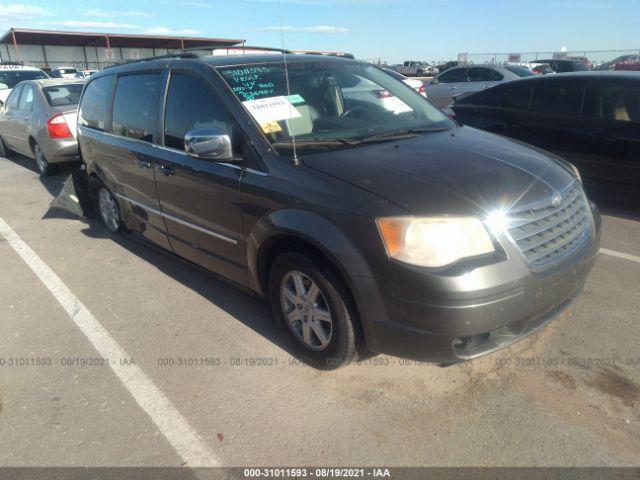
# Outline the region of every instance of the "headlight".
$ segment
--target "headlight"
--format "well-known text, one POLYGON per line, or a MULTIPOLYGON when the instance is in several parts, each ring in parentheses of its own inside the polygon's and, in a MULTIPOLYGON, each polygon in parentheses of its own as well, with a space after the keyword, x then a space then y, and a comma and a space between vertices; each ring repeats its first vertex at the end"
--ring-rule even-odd
POLYGON ((572 163, 568 162, 574 174, 578 180, 582 183, 582 179, 579 170, 572 163))
POLYGON ((463 258, 494 252, 493 242, 483 224, 479 219, 471 217, 398 217, 394 218, 380 218, 376 220, 389 257, 413 265, 428 267, 439 267, 447 265, 463 258))

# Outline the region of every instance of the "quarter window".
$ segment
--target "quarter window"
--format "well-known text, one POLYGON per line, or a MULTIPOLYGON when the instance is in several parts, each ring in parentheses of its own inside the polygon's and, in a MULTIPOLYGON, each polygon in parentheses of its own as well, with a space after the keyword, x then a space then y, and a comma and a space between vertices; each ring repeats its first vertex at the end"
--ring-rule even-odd
POLYGON ((136 74, 119 77, 115 92, 113 111, 112 130, 114 134, 129 138, 145 141, 152 143, 160 81, 160 74, 136 74))
POLYGON ((614 82, 602 82, 599 86, 599 99, 597 107, 598 117, 608 120, 612 120, 626 122, 640 123, 640 88, 636 85, 614 82))
POLYGON ((585 88, 585 82, 579 81, 552 81, 548 82, 539 82, 534 88, 531 110, 540 113, 564 115, 579 115, 581 111, 585 88))
POLYGON ((79 125, 103 131, 105 128, 106 121, 107 103, 112 81, 112 75, 102 77, 98 78, 91 82, 87 85, 81 102, 79 114, 79 125))
POLYGON ((167 147, 184 150, 184 139, 185 133, 191 130, 206 128, 220 128, 232 137, 232 122, 225 108, 210 88, 201 80, 192 75, 178 74, 172 74, 167 97, 165 113, 164 143, 167 147))
POLYGON ((22 95, 21 95, 18 109, 24 111, 29 111, 33 109, 34 92, 33 87, 29 85, 24 85, 23 90, 22 95))

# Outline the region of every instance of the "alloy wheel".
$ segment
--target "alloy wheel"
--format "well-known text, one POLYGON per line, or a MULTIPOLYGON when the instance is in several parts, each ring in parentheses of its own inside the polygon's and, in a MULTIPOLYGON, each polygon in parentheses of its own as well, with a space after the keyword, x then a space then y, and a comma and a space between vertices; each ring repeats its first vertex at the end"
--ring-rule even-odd
POLYGON ((45 159, 43 152, 41 148, 38 144, 34 144, 33 151, 38 170, 42 174, 47 171, 48 165, 45 159))
POLYGON ((100 189, 98 196, 98 204, 101 217, 108 229, 112 232, 116 232, 120 226, 120 220, 118 207, 112 195, 105 187, 100 189))
POLYGON ((323 350, 329 345, 333 332, 333 325, 332 316, 324 294, 316 283, 301 271, 289 271, 282 279, 280 290, 280 303, 287 324, 297 339, 308 348, 318 351, 323 350))

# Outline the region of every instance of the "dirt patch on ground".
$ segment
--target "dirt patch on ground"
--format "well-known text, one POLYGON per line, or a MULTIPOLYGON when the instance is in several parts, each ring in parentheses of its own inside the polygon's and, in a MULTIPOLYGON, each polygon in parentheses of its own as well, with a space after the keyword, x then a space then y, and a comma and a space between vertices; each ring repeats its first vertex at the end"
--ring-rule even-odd
POLYGON ((576 390, 576 383, 573 377, 567 373, 560 370, 550 370, 546 372, 547 376, 555 380, 561 384, 565 388, 572 390, 576 390))
POLYGON ((635 403, 640 401, 640 386, 622 375, 618 372, 611 368, 598 368, 594 373, 593 378, 585 380, 586 384, 598 390, 606 395, 612 396, 618 398, 626 407, 633 407, 635 403))

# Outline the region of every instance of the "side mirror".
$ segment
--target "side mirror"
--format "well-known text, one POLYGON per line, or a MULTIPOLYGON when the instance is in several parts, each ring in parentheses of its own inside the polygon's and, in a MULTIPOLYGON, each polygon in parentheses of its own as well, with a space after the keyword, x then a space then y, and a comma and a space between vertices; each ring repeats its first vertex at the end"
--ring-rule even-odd
POLYGON ((231 140, 228 134, 220 128, 205 128, 188 131, 185 135, 184 140, 185 151, 189 155, 196 158, 220 162, 227 162, 233 160, 233 154, 231 140))
POLYGON ((7 90, 9 88, 8 85, 4 84, 5 83, 0 83, 0 90, 7 90))
POLYGON ((429 83, 435 85, 439 84, 439 80, 436 78, 432 79, 429 83))

